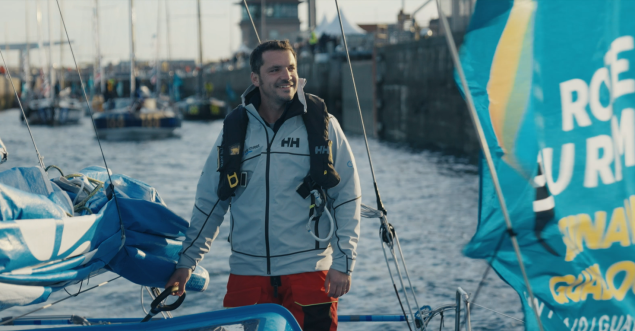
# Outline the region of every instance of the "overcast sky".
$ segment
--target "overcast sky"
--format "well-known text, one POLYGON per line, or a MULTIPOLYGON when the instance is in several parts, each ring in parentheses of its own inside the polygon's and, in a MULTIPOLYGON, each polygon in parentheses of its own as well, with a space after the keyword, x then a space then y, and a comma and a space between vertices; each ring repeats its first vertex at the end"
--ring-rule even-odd
MULTIPOLYGON (((156 53, 156 34, 159 27, 160 58, 167 58, 166 36, 165 1, 169 9, 171 53, 173 59, 195 59, 197 54, 196 0, 139 0, 135 0, 136 24, 136 46, 137 59, 153 59, 156 53), (156 14, 160 7, 160 21, 156 14)), ((42 37, 44 41, 48 40, 48 5, 50 4, 52 40, 60 40, 60 17, 55 0, 0 0, 0 48, 6 42, 12 43, 25 42, 28 38, 30 42, 37 42, 38 36, 36 9, 38 2, 42 9, 42 37)), ((241 18, 241 9, 236 0, 201 0, 203 36, 203 57, 206 62, 227 57, 241 45, 241 35, 238 25, 241 18)), ((101 51, 107 63, 129 58, 129 37, 128 0, 99 0, 101 51)), ((94 0, 59 0, 76 56, 81 63, 92 62, 96 53, 93 23, 94 0)), ((394 23, 402 4, 402 0, 339 0, 340 7, 351 22, 359 24, 370 23, 394 23)), ((317 10, 318 24, 325 15, 330 21, 336 14, 335 0, 317 0, 317 10)), ((416 15, 417 22, 425 26, 431 18, 437 18, 434 1, 416 15)), ((69 49, 65 47, 61 57, 59 47, 54 47, 52 59, 55 66, 61 61, 67 66, 73 64, 69 49)), ((303 31, 307 26, 308 8, 304 2, 298 6, 303 31)), ((405 0, 405 12, 412 12, 426 0, 405 0)), ((11 66, 18 65, 18 51, 9 51, 5 57, 11 66)), ((38 66, 42 60, 39 51, 35 50, 31 52, 31 64, 38 66)))

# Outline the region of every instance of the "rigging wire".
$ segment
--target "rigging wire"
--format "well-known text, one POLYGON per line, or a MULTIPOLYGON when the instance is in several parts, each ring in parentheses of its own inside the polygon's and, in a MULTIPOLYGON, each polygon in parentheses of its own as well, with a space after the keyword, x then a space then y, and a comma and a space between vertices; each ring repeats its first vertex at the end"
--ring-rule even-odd
POLYGON ((116 207, 120 223, 121 235, 121 240, 120 249, 123 247, 126 239, 125 230, 115 190, 115 188, 105 156, 102 148, 101 141, 97 132, 96 125, 94 119, 94 114, 89 101, 88 98, 83 80, 76 59, 70 40, 65 22, 59 2, 59 0, 56 0, 56 2, 60 15, 61 20, 68 43, 76 69, 79 77, 80 83, 85 100, 88 108, 90 112, 91 121, 97 140, 98 144, 110 183, 109 188, 112 192, 116 207))
MULTIPOLYGON (((377 209, 384 214, 380 218, 381 223, 380 230, 380 237, 382 241, 382 247, 392 281, 395 288, 395 292, 404 311, 401 299, 394 283, 394 281, 386 255, 384 243, 389 247, 406 301, 412 319, 412 323, 416 326, 416 322, 413 311, 411 307, 407 292, 403 282, 403 277, 399 266, 399 262, 394 247, 396 243, 400 254, 400 259, 404 269, 416 307, 415 308, 422 317, 423 314, 419 305, 408 273, 404 256, 402 252, 401 247, 393 227, 389 224, 386 217, 387 213, 382 201, 375 174, 370 150, 357 89, 346 37, 343 26, 338 0, 335 0, 338 18, 343 42, 347 60, 349 67, 354 90, 367 153, 370 168, 376 197, 377 209), (381 234, 383 228, 384 234, 381 234), (384 237, 389 240, 386 241, 384 237)), ((404 313, 404 317, 408 318, 404 313)), ((410 329, 410 323, 408 325, 410 329)))
MULTIPOLYGON (((243 0, 246 10, 251 22, 254 29, 254 31, 258 40, 258 43, 261 44, 261 40, 260 38, 254 22, 247 4, 246 0, 243 0)), ((263 10, 262 8, 261 10, 263 10)))
POLYGON ((460 78, 469 112, 479 138, 480 145, 486 159, 499 202, 506 224, 507 231, 509 234, 519 265, 529 297, 531 306, 536 318, 539 330, 544 331, 543 325, 538 312, 534 294, 528 277, 516 235, 513 231, 513 227, 500 184, 497 172, 482 128, 462 66, 459 60, 458 53, 454 39, 446 17, 441 8, 440 0, 436 0, 438 14, 445 32, 446 39, 457 73, 460 78))
POLYGON ((495 310, 481 305, 477 304, 473 302, 467 302, 469 303, 482 308, 490 311, 495 313, 509 318, 520 322, 524 324, 526 323, 522 320, 511 316, 495 310))
POLYGON ((362 113, 361 107, 354 77, 352 65, 348 48, 346 37, 344 32, 341 14, 339 7, 338 0, 335 0, 336 7, 344 45, 349 66, 354 90, 362 128, 368 158, 372 177, 377 201, 377 209, 381 211, 385 214, 388 214, 382 202, 377 183, 372 160, 367 136, 362 113))
POLYGON ((9 68, 6 63, 5 59, 1 50, 0 51, 0 55, 2 59, 6 73, 10 82, 19 105, 21 111, 30 136, 38 158, 39 163, 42 169, 45 169, 43 158, 40 153, 38 149, 33 135, 26 115, 21 101, 14 84, 12 78, 9 68))
POLYGON ((0 322, 0 325, 7 325, 12 322, 18 319, 36 312, 49 308, 54 305, 64 301, 72 297, 76 297, 78 295, 89 291, 107 284, 113 281, 122 277, 123 276, 119 276, 114 278, 94 286, 83 291, 78 292, 74 295, 70 295, 54 302, 43 306, 31 311, 21 315, 8 319, 4 321, 0 322))

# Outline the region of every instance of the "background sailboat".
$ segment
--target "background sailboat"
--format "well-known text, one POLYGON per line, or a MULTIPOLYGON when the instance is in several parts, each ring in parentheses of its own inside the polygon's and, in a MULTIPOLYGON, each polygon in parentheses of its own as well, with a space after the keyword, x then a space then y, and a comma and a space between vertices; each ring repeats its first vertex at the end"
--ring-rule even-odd
POLYGON ((211 120, 224 118, 227 112, 227 105, 224 101, 208 96, 205 90, 203 80, 204 73, 202 47, 202 34, 200 0, 197 0, 198 45, 197 94, 188 98, 176 104, 183 115, 184 119, 189 120, 211 120))
POLYGON ((117 98, 111 97, 104 100, 104 112, 95 115, 95 123, 98 135, 106 139, 120 140, 164 138, 174 135, 174 130, 181 127, 181 119, 170 107, 168 101, 157 98, 152 98, 148 88, 139 84, 136 76, 134 44, 134 11, 133 0, 129 0, 130 38, 130 98, 117 98))
MULTIPOLYGON (((29 99, 26 103, 27 107, 26 114, 31 124, 44 124, 53 125, 74 124, 78 123, 83 115, 81 102, 71 96, 71 88, 61 89, 61 83, 56 81, 55 72, 52 67, 52 50, 53 44, 51 35, 50 0, 47 7, 48 16, 48 32, 47 65, 43 67, 40 75, 42 82, 40 93, 38 98, 33 98, 32 93, 29 93, 29 99)), ((41 64, 45 62, 43 53, 44 45, 42 39, 42 13, 39 0, 37 8, 38 38, 38 42, 40 50, 40 56, 41 64)), ((31 76, 27 71, 25 76, 31 76)))

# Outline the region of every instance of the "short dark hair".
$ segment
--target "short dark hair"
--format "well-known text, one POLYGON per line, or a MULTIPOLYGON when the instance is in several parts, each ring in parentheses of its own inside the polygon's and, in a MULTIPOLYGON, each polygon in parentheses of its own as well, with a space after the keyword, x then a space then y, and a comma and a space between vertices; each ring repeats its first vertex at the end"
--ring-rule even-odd
POLYGON ((297 60, 295 51, 291 45, 288 40, 273 40, 271 41, 267 41, 260 44, 253 50, 250 56, 250 65, 252 73, 260 74, 260 69, 264 62, 262 56, 264 52, 274 50, 284 51, 285 50, 290 51, 297 60))

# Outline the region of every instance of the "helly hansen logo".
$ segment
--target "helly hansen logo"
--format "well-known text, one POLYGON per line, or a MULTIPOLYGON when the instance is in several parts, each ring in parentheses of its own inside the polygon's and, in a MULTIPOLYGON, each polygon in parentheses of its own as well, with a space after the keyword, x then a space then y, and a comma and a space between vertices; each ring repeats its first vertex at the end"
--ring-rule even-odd
POLYGON ((330 154, 330 150, 329 146, 316 146, 315 149, 315 154, 330 154))
POLYGON ((281 147, 294 147, 299 148, 300 144, 300 138, 289 138, 291 137, 284 139, 281 142, 281 147))

